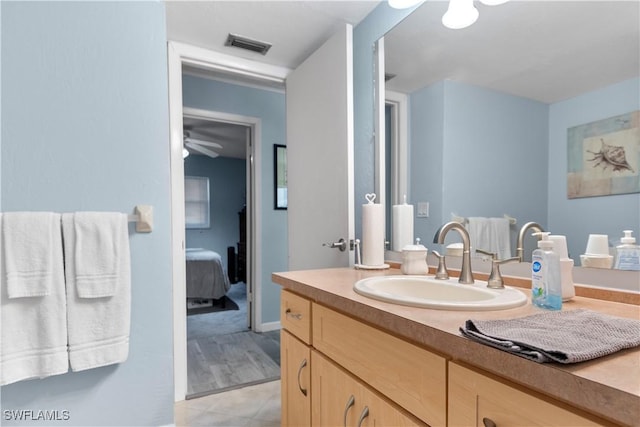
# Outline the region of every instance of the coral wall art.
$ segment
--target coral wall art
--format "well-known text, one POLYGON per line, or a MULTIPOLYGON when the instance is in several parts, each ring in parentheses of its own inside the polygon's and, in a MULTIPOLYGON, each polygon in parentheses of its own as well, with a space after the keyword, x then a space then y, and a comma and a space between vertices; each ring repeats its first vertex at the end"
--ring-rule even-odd
POLYGON ((640 110, 629 113, 569 128, 567 132, 568 144, 568 170, 567 195, 569 199, 587 197, 634 193, 640 192, 640 110))

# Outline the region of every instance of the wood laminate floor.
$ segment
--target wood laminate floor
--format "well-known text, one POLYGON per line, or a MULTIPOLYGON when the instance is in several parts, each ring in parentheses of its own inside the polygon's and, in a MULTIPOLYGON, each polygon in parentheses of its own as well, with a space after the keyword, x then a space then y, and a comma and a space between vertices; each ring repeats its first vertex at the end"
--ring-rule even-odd
POLYGON ((280 375, 280 354, 279 331, 273 331, 265 333, 256 333, 246 328, 246 286, 242 284, 235 284, 227 295, 239 305, 239 310, 229 311, 188 316, 187 323, 187 341, 188 371, 187 398, 191 399, 209 394, 224 392, 249 385, 258 384, 279 379, 280 375))

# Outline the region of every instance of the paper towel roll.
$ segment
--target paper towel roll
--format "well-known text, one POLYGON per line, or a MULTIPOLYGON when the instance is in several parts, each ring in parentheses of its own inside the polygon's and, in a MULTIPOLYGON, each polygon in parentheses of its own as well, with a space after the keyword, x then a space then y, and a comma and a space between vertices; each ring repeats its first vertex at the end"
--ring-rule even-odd
POLYGON ((385 229, 384 214, 384 206, 372 203, 362 204, 362 261, 363 265, 372 266, 380 266, 384 264, 384 243, 385 239, 384 234, 385 229))
POLYGON ((405 246, 413 244, 414 226, 413 222, 414 214, 414 206, 405 203, 401 205, 392 205, 392 249, 396 251, 401 251, 405 246))

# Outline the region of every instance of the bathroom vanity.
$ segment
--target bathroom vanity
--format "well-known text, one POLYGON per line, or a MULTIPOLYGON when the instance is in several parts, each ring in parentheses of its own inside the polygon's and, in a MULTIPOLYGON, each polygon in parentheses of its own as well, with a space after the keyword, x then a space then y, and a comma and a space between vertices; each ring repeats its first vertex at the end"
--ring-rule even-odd
MULTIPOLYGON (((383 302, 357 294, 352 287, 358 280, 379 275, 400 274, 399 270, 369 271, 342 268, 274 273, 272 279, 283 287, 281 307, 282 425, 347 426, 388 425, 398 426, 547 425, 637 425, 640 421, 640 348, 629 349, 601 358, 572 365, 540 364, 463 338, 457 330, 468 319, 508 319, 541 312, 530 304, 516 308, 494 311, 454 311, 417 308, 383 302)), ((627 318, 640 318, 640 307, 635 294, 617 296, 618 300, 627 300, 634 303, 612 302, 609 291, 604 295, 608 300, 576 296, 564 309, 585 308, 627 318)))

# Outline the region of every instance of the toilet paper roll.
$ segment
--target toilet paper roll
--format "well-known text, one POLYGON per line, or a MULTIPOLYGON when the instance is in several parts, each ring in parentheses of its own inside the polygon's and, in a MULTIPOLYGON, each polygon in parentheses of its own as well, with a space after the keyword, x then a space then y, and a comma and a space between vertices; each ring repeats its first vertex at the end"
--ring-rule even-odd
POLYGON ((396 251, 401 251, 405 246, 413 244, 414 226, 413 222, 414 212, 414 207, 412 205, 406 204, 392 206, 392 249, 396 251))
POLYGON ((385 228, 384 215, 384 206, 372 203, 362 205, 362 261, 363 265, 372 266, 380 266, 384 264, 384 232, 385 228))

